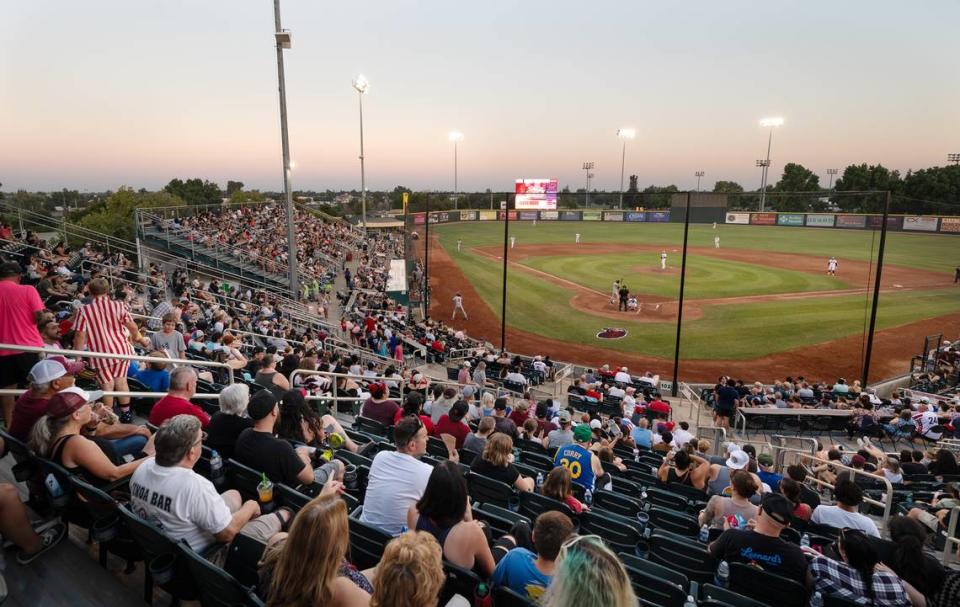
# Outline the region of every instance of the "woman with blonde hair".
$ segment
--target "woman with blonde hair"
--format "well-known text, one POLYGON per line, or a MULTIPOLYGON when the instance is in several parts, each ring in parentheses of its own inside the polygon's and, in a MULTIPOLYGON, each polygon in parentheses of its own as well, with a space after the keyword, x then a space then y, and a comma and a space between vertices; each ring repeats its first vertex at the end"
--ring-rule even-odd
POLYGON ((266 604, 271 607, 309 607, 316 605, 335 607, 364 607, 370 603, 370 585, 359 572, 345 561, 348 548, 349 527, 346 503, 337 494, 335 482, 332 489, 325 487, 321 495, 313 499, 297 513, 289 532, 285 537, 268 547, 260 566, 261 587, 266 589, 266 604))
POLYGON ((432 535, 423 531, 406 532, 389 542, 386 547, 377 569, 372 596, 369 603, 371 607, 435 607, 438 603, 439 594, 445 580, 440 546, 432 535))
POLYGON ((513 441, 511 437, 501 432, 496 432, 486 440, 486 444, 480 458, 476 459, 471 466, 471 472, 496 480, 503 482, 522 491, 532 491, 535 483, 534 479, 522 476, 519 471, 513 464, 513 441))
POLYGON ((606 547, 597 535, 575 536, 563 544, 557 557, 554 575, 544 596, 543 607, 581 607, 585 605, 594 605, 608 607, 635 607, 637 603, 628 575, 623 565, 614 553, 606 547))

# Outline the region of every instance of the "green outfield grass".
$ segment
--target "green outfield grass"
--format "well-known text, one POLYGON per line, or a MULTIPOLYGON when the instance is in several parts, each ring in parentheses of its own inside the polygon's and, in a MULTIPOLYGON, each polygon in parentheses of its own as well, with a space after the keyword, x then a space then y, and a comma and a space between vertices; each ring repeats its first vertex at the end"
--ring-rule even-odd
MULTIPOLYGON (((750 359, 793 348, 826 342, 863 332, 871 299, 864 295, 705 306, 702 318, 685 322, 682 340, 682 357, 702 359, 750 359)), ((572 291, 527 271, 517 270, 509 273, 507 313, 510 325, 544 337, 660 357, 673 356, 675 323, 632 323, 627 313, 620 322, 576 310, 569 305, 572 291), (606 325, 626 328, 630 334, 622 340, 598 340, 594 335, 606 325)), ((687 298, 698 298, 843 288, 851 286, 825 277, 699 256, 688 257, 687 298)), ((869 260, 873 235, 865 232, 771 227, 718 226, 724 244, 733 247, 869 260)), ((471 247, 502 244, 503 224, 475 222, 432 227, 444 248, 499 318, 502 274, 500 262, 471 251, 471 247), (463 239, 463 251, 457 253, 456 240, 463 239)), ((539 222, 535 228, 524 222, 510 226, 519 244, 573 243, 573 234, 579 231, 585 241, 680 245, 681 226, 672 225, 539 222)), ((960 311, 960 289, 951 288, 946 278, 943 289, 883 294, 878 316, 878 328, 887 328, 960 311)), ((525 260, 534 268, 606 291, 622 266, 640 264, 627 255, 558 256, 525 260)), ((890 233, 887 262, 950 273, 958 241, 951 237, 890 233)), ((638 290, 676 297, 676 276, 641 275, 638 290)), ((691 226, 690 244, 712 247, 713 229, 708 226, 691 226)), ((656 259, 643 262, 654 266, 656 259)))

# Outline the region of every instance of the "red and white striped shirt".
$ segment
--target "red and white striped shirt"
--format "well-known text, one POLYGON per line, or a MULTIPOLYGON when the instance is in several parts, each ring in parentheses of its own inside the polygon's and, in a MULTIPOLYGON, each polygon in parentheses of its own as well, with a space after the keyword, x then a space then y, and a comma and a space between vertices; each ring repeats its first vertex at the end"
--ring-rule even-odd
POLYGON ((78 314, 75 329, 79 331, 85 331, 87 336, 87 345, 90 351, 94 352, 118 354, 133 354, 134 352, 128 338, 129 333, 126 324, 131 323, 132 318, 126 305, 122 302, 111 300, 108 295, 94 297, 90 303, 83 306, 78 314))

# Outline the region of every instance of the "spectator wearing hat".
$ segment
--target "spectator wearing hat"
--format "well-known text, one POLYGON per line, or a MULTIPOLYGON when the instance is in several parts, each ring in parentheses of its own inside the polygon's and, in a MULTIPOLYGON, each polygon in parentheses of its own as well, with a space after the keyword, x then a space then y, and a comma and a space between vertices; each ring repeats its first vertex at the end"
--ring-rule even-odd
POLYGON ((247 407, 247 413, 254 422, 253 427, 243 430, 236 440, 233 456, 235 460, 265 474, 275 483, 282 483, 292 487, 300 485, 323 485, 330 479, 342 480, 344 471, 343 463, 335 459, 314 470, 310 456, 310 449, 304 446, 294 448, 288 441, 274 437, 274 430, 279 414, 278 400, 268 391, 262 389, 251 397, 247 407))
MULTIPOLYGON (((711 464, 711 470, 707 482, 707 489, 709 494, 714 495, 724 495, 726 490, 730 484, 730 476, 733 471, 745 469, 749 464, 750 459, 748 454, 732 443, 728 447, 728 457, 724 464, 711 464)), ((759 478, 757 484, 760 485, 759 478)))
POLYGON ((564 409, 559 412, 558 417, 560 428, 550 432, 543 441, 543 446, 549 449, 561 448, 574 443, 571 414, 569 410, 564 409))
MULTIPOLYGON (((202 429, 198 419, 189 415, 177 415, 165 421, 155 436, 156 455, 146 459, 130 479, 131 509, 142 518, 158 522, 166 535, 175 541, 185 540, 195 552, 204 553, 215 543, 229 544, 238 533, 264 543, 281 531, 282 525, 290 516, 288 511, 282 510, 261 517, 259 504, 254 500, 243 502, 237 490, 231 490, 219 495, 211 481, 196 473, 193 468, 201 455, 202 429)), ((223 564, 226 550, 219 550, 211 560, 223 564)))
POLYGON ((494 411, 493 415, 497 432, 505 434, 512 439, 516 439, 518 435, 516 423, 507 416, 507 399, 504 397, 499 397, 494 402, 494 411))
MULTIPOLYGON (((79 475, 92 484, 101 486, 131 475, 144 460, 139 459, 117 466, 94 441, 83 435, 82 430, 96 420, 91 405, 103 396, 101 391, 87 392, 74 386, 54 394, 49 400, 46 414, 38 420, 31 431, 29 445, 37 453, 63 466, 68 472, 79 475)), ((143 451, 148 455, 152 454, 153 447, 151 438, 145 444, 143 451)))
POLYGON ((170 388, 167 394, 153 405, 149 417, 149 423, 159 427, 165 420, 181 414, 193 415, 199 419, 205 429, 210 422, 210 416, 200 407, 194 404, 189 400, 196 394, 197 382, 197 375, 193 368, 184 366, 175 368, 170 377, 170 388))
POLYGON ((842 476, 837 480, 834 490, 836 505, 830 506, 821 505, 814 509, 810 520, 815 523, 822 524, 839 529, 849 528, 858 529, 873 537, 880 537, 879 531, 871 518, 859 513, 858 509, 863 500, 863 490, 854 482, 842 476))
POLYGON ((763 497, 753 529, 727 529, 713 542, 709 544, 708 549, 716 561, 725 561, 729 563, 744 563, 757 566, 769 572, 799 581, 808 587, 812 585, 806 558, 799 546, 783 540, 779 537, 784 528, 789 526, 794 506, 782 495, 771 493, 763 497))
MULTIPOLYGON (((42 348, 44 344, 37 329, 37 324, 41 318, 44 306, 36 289, 30 286, 20 284, 22 272, 20 265, 15 262, 0 263, 0 343, 4 343, 42 348)), ((37 354, 12 350, 0 350, 0 388, 7 389, 26 388, 29 372, 39 358, 37 354)), ((0 400, 5 426, 9 428, 12 422, 15 399, 14 395, 1 395, 0 400)))
POLYGON ((780 486, 780 482, 784 479, 783 475, 776 473, 773 468, 774 462, 772 455, 764 453, 760 453, 756 458, 758 466, 757 474, 762 482, 775 490, 780 486))
POLYGON ((472 379, 470 370, 471 368, 469 361, 463 361, 460 366, 460 369, 458 375, 458 385, 463 386, 470 384, 472 379))
POLYGON ((388 397, 386 385, 380 383, 373 383, 368 386, 370 397, 362 404, 360 415, 367 418, 375 420, 381 423, 385 426, 390 426, 394 424, 395 416, 400 409, 396 402, 388 397))
POLYGON ((46 414, 50 398, 59 391, 73 386, 75 377, 84 367, 84 363, 72 363, 59 356, 38 361, 31 369, 28 375, 29 389, 17 398, 13 411, 12 422, 8 427, 8 432, 16 439, 26 441, 36 421, 46 414))
POLYGON ((449 386, 443 389, 442 396, 436 399, 430 404, 429 411, 432 423, 436 425, 441 417, 449 412, 458 399, 458 392, 456 388, 449 386))
POLYGON ((590 449, 592 437, 592 431, 588 424, 578 424, 573 431, 573 443, 559 448, 554 461, 554 466, 562 466, 570 470, 572 482, 576 483, 593 492, 596 479, 604 475, 604 471, 599 458, 590 449))

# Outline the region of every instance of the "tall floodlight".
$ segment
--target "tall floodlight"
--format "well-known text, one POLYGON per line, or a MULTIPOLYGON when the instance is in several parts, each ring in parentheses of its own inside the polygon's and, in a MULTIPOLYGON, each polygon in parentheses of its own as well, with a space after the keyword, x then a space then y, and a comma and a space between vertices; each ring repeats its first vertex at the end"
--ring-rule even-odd
POLYGON ((828 190, 832 190, 832 186, 834 178, 838 173, 838 168, 828 168, 826 171, 829 177, 829 181, 828 190))
POLYGON ((364 148, 362 100, 364 95, 369 90, 369 84, 365 77, 361 74, 356 76, 353 80, 352 84, 354 89, 358 92, 359 106, 360 140, 360 154, 359 158, 361 167, 361 192, 362 214, 362 226, 365 234, 367 226, 366 195, 365 180, 364 148))
POLYGON ((954 164, 955 165, 960 165, 960 153, 949 153, 947 156, 948 162, 950 162, 954 164))
POLYGON ((784 119, 780 117, 763 118, 760 122, 760 127, 767 127, 770 129, 768 139, 768 147, 762 173, 761 193, 760 204, 760 211, 763 211, 765 207, 765 202, 766 188, 770 163, 770 155, 772 143, 772 136, 775 128, 784 124, 784 119))
POLYGON ((279 0, 274 0, 275 34, 279 87, 279 96, 283 165, 283 173, 287 220, 289 283, 292 295, 296 299, 299 293, 297 244, 295 234, 295 223, 291 184, 291 167, 288 132, 284 67, 283 50, 291 48, 292 44, 292 36, 289 30, 283 30, 281 26, 280 7, 279 0))
POLYGON ((595 162, 583 162, 582 168, 586 173, 585 198, 585 206, 589 206, 589 202, 590 180, 594 175, 591 171, 595 166, 595 162))
POLYGON ((448 136, 449 140, 454 143, 454 197, 455 209, 458 209, 458 143, 463 140, 463 133, 456 131, 451 131, 448 136))
POLYGON ((622 141, 622 150, 621 173, 618 208, 623 208, 623 188, 625 165, 625 152, 627 140, 631 140, 635 138, 636 132, 634 128, 622 128, 617 130, 617 135, 622 141))
POLYGON ((700 190, 700 182, 701 178, 705 175, 705 171, 697 171, 696 170, 695 175, 697 179, 697 187, 696 189, 698 193, 700 190))

